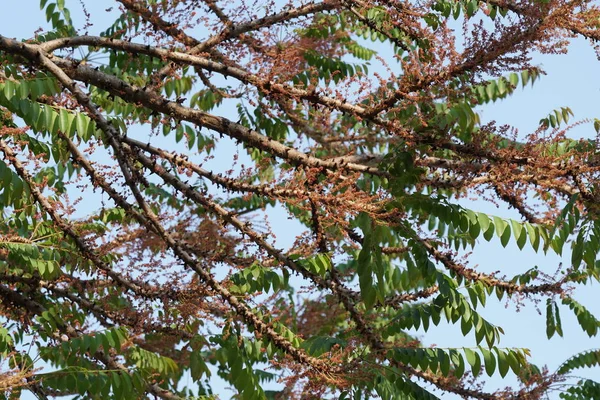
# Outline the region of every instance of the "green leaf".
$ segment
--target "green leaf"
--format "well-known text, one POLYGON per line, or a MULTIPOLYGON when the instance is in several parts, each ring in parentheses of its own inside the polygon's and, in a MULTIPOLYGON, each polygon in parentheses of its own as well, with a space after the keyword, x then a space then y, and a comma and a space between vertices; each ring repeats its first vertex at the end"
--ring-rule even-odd
POLYGON ((514 220, 511 220, 512 231, 515 238, 517 242, 517 245, 520 250, 522 250, 527 240, 527 233, 522 224, 514 220))
POLYGON ((71 113, 64 109, 61 109, 59 115, 59 128, 62 132, 68 136, 70 136, 72 125, 74 120, 74 116, 71 113))
POLYGON ((75 118, 77 134, 80 137, 85 141, 87 141, 91 138, 88 136, 89 130, 89 126, 88 126, 90 122, 88 117, 81 113, 77 113, 75 118))
POLYGON ((562 325, 559 312, 558 305, 554 302, 553 301, 554 307, 555 327, 557 332, 559 336, 563 337, 562 325))
POLYGON ((508 243, 510 239, 511 235, 511 231, 509 226, 507 225, 506 224, 504 231, 501 236, 500 239, 502 246, 505 247, 508 243))
POLYGON ((499 238, 503 236, 506 229, 508 228, 508 224, 502 219, 496 216, 493 217, 496 234, 499 238))
POLYGON ((496 348, 494 349, 498 357, 498 369, 501 376, 503 378, 506 376, 510 367, 509 361, 507 358, 507 354, 502 351, 496 348))
POLYGON ((474 376, 478 376, 481 370, 481 359, 478 353, 468 348, 465 348, 464 350, 467 361, 471 367, 471 370, 474 376))
POLYGON ((477 220, 481 228, 481 231, 485 232, 490 228, 491 222, 489 218, 486 214, 482 213, 477 213, 477 220))
POLYGON ((534 250, 537 252, 540 242, 540 234, 538 230, 531 224, 529 223, 525 223, 525 225, 530 241, 530 243, 534 250))
POLYGON ((492 352, 491 351, 484 348, 480 348, 481 351, 483 355, 486 373, 490 376, 494 374, 496 367, 496 360, 492 352))
POLYGON ((593 350, 590 351, 579 353, 571 357, 564 362, 557 370, 558 374, 564 375, 576 369, 583 368, 588 368, 596 366, 600 366, 600 350, 593 350))
POLYGON ((546 317, 546 333, 548 338, 550 339, 554 334, 556 330, 556 329, 553 312, 552 301, 553 300, 549 299, 547 300, 546 317))

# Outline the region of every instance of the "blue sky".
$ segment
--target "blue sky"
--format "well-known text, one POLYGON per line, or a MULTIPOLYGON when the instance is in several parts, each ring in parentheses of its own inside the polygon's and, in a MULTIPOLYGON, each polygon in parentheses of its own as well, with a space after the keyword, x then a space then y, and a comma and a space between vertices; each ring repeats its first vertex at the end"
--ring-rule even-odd
MULTIPOLYGON (((535 55, 534 63, 543 67, 547 73, 532 87, 517 90, 513 96, 483 109, 481 113, 483 122, 494 120, 501 124, 508 123, 517 128, 521 136, 534 131, 538 125, 538 121, 556 108, 569 106, 575 114, 573 122, 600 117, 600 76, 598 72, 600 65, 592 47, 583 40, 575 40, 568 56, 535 55)), ((538 304, 525 300, 518 313, 514 302, 492 302, 482 313, 491 322, 501 325, 507 332, 500 345, 504 347, 525 347, 530 349, 534 360, 539 365, 547 364, 552 371, 568 357, 576 352, 600 347, 600 339, 587 337, 581 330, 575 319, 567 309, 561 308, 564 338, 556 337, 547 341, 545 333, 545 302, 538 304)), ((537 254, 530 250, 520 251, 512 241, 504 250, 497 239, 490 243, 480 242, 470 258, 470 264, 488 272, 498 271, 509 276, 522 272, 536 265, 546 272, 554 272, 561 261, 557 256, 537 254)), ((39 0, 2 0, 3 23, 0 27, 0 35, 21 38, 31 37, 37 28, 46 26, 43 13, 39 9, 39 0)), ((441 347, 474 346, 473 336, 462 337, 459 326, 451 327, 443 323, 427 332, 417 332, 426 344, 435 344, 441 347)), ((91 34, 101 29, 113 20, 118 8, 112 1, 104 0, 85 1, 95 26, 90 27, 91 34), (110 7, 115 7, 111 12, 104 11, 110 7)), ((293 242, 300 229, 290 229, 290 221, 282 210, 273 210, 269 215, 270 222, 277 236, 277 244, 284 249, 293 242)), ((600 317, 600 293, 597 283, 591 286, 577 288, 574 298, 583 304, 600 317)), ((515 212, 473 199, 462 203, 470 208, 505 217, 519 218, 515 212)), ((592 138, 596 135, 591 123, 585 123, 571 130, 568 136, 592 138)), ((514 378, 509 375, 505 380, 495 377, 488 380, 487 389, 500 388, 514 383, 514 378)), ((67 5, 71 10, 77 25, 82 26, 80 1, 66 0, 67 5)), ((215 169, 224 170, 231 167, 231 160, 217 159, 211 163, 215 169)), ((597 367, 584 373, 589 377, 600 377, 600 371, 597 367)), ((567 248, 563 258, 566 264, 571 259, 567 248)))

